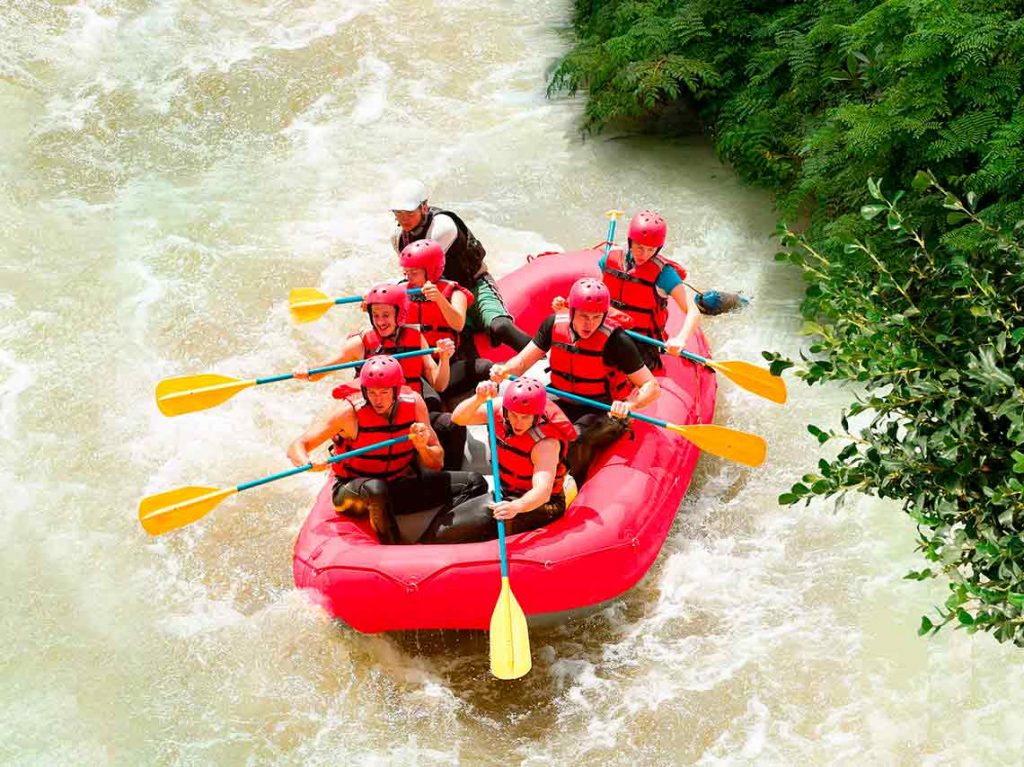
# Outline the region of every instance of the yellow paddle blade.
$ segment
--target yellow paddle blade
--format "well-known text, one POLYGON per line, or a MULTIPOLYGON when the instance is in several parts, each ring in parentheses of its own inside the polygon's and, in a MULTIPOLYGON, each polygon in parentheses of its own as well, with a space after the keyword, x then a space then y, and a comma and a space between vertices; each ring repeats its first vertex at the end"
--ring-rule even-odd
POLYGON ((578 487, 576 481, 572 476, 567 474, 563 483, 563 489, 565 500, 565 505, 567 509, 570 506, 578 494, 578 487))
POLYGON ((759 436, 711 424, 705 425, 684 425, 668 424, 669 429, 680 434, 701 450, 718 456, 754 467, 759 466, 766 458, 766 442, 759 436))
POLYGON ((721 373, 738 385, 745 389, 776 403, 783 404, 787 401, 787 392, 784 380, 779 376, 772 375, 767 369, 744 361, 723 361, 707 360, 708 366, 721 373))
POLYGON ((294 321, 298 323, 306 323, 318 320, 334 305, 334 301, 319 290, 312 288, 295 288, 289 292, 289 310, 294 321))
POLYGON ((513 595, 507 577, 503 577, 500 594, 491 617, 490 628, 490 657, 492 674, 499 679, 514 679, 522 677, 532 669, 528 630, 525 615, 513 595))
POLYGON ((213 487, 187 486, 143 498, 139 505, 139 519, 146 532, 153 536, 160 535, 198 520, 219 504, 225 498, 237 492, 235 487, 223 489, 213 487))
POLYGON ((165 379, 159 382, 156 389, 156 400, 159 410, 166 416, 173 416, 208 409, 222 403, 240 391, 255 385, 255 379, 242 380, 215 374, 200 374, 165 379))

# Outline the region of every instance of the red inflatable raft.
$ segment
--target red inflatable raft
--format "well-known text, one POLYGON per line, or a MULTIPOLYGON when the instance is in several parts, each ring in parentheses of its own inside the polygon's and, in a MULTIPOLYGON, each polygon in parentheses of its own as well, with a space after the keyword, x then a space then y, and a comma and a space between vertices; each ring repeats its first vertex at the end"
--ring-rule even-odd
MULTIPOLYGON (((594 464, 589 478, 562 518, 549 526, 508 538, 510 581, 517 600, 531 620, 594 606, 624 593, 645 575, 659 552, 691 478, 700 451, 675 433, 635 421, 633 438, 621 440, 594 464)), ((336 515, 331 501, 329 481, 320 494, 295 543, 293 566, 296 587, 307 589, 330 614, 362 632, 441 628, 486 629, 500 588, 497 541, 455 545, 381 546, 367 523, 336 515)), ((501 292, 518 325, 531 334, 550 313, 553 296, 566 295, 574 279, 587 274, 598 276, 598 249, 537 257, 500 281, 501 292)), ((642 412, 678 424, 711 423, 714 415, 716 380, 710 370, 666 356, 666 368, 660 373, 661 397, 642 412)), ((696 333, 689 350, 710 357, 704 337, 696 333)), ((493 360, 509 357, 480 339, 481 351, 493 360)), ((669 324, 674 332, 682 318, 674 304, 669 324)))

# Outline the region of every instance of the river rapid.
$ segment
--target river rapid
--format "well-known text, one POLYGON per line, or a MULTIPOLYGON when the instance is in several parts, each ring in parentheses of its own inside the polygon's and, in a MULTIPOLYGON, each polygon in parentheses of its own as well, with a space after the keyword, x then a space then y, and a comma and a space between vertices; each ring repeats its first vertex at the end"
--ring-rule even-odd
POLYGON ((152 388, 161 377, 209 371, 246 378, 277 373, 318 357, 361 319, 355 309, 336 309, 320 324, 295 327, 286 311, 289 288, 307 285, 345 296, 396 274, 386 196, 394 180, 413 172, 470 222, 500 276, 529 252, 585 247, 604 239, 604 209, 655 207, 670 221, 669 249, 700 286, 744 290, 754 298, 747 311, 704 322, 717 357, 757 360, 763 348, 794 355, 801 348, 800 275, 772 259, 774 214, 767 196, 742 187, 704 142, 579 136, 580 101, 545 99, 545 73, 567 46, 571 6, 555 0, 477 3, 460 0, 89 0, 0 2, 0 765, 521 764, 627 765, 1020 764, 1024 750, 1024 679, 1018 650, 951 630, 927 641, 915 636, 919 617, 944 599, 944 585, 901 580, 918 562, 912 524, 892 505, 862 498, 781 509, 774 499, 816 463, 818 446, 804 426, 834 424, 849 392, 790 383, 790 403, 782 409, 722 381, 717 422, 765 436, 770 459, 755 471, 705 455, 662 553, 646 579, 619 601, 582 621, 531 632, 535 668, 523 682, 501 683, 489 676, 483 633, 417 632, 393 636, 363 636, 330 621, 292 586, 291 546, 323 477, 306 474, 231 498, 200 522, 155 540, 145 536, 135 516, 139 497, 184 484, 232 485, 286 468, 285 447, 322 405, 329 386, 289 382, 247 391, 214 410, 169 420, 156 412, 152 388))

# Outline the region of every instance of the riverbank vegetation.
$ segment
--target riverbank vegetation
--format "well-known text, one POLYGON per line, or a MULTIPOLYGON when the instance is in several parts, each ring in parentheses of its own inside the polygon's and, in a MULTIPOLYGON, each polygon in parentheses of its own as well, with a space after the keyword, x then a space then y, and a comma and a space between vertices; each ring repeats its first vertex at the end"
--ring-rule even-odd
POLYGON ((838 380, 856 382, 860 394, 844 413, 839 431, 808 426, 813 439, 837 445, 834 460, 824 459, 779 499, 783 505, 856 491, 899 500, 917 525, 925 566, 908 578, 946 578, 950 594, 944 605, 922 619, 921 634, 952 624, 1024 646, 1024 318, 1024 19, 1024 1, 822 0, 813 3, 760 0, 576 0, 575 46, 553 72, 550 90, 586 93, 584 129, 595 133, 627 122, 633 126, 681 106, 692 112, 720 155, 746 181, 772 191, 781 217, 779 258, 800 267, 809 285, 803 307, 811 342, 799 361, 766 354, 776 372, 789 368, 809 384, 838 380))

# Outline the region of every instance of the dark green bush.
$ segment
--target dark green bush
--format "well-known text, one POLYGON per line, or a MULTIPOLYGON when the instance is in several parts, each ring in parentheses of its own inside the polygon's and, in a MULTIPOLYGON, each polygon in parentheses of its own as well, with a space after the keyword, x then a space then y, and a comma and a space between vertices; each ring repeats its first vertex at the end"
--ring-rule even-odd
POLYGON ((597 131, 624 119, 654 115, 680 101, 699 115, 718 152, 744 179, 772 190, 782 216, 801 223, 801 232, 780 223, 781 257, 802 269, 809 283, 803 310, 817 338, 800 363, 768 356, 776 370, 791 366, 810 384, 827 380, 857 381, 865 391, 844 416, 841 434, 808 427, 820 441, 846 440, 842 450, 779 499, 784 503, 855 490, 900 500, 919 528, 921 550, 932 566, 910 577, 948 576, 952 595, 935 622, 923 618, 923 633, 951 621, 1024 646, 1024 539, 1024 397, 1021 230, 1024 226, 1024 3, 919 0, 788 2, 684 0, 577 0, 576 45, 554 72, 550 89, 587 93, 584 130, 597 131), (848 431, 847 415, 867 422, 848 431))

